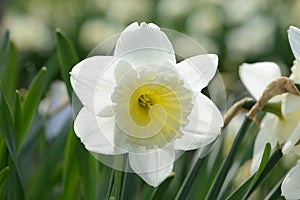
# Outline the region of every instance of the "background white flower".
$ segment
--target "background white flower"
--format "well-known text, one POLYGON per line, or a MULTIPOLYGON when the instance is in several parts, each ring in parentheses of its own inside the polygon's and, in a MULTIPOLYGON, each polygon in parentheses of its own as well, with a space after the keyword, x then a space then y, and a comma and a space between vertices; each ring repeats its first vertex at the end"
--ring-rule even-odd
POLYGON ((47 95, 41 102, 39 106, 39 113, 46 119, 45 126, 45 135, 47 140, 50 141, 59 134, 67 122, 71 125, 72 117, 72 110, 68 95, 66 86, 64 82, 63 81, 55 80, 51 85, 47 95))
MULTIPOLYGON (((296 154, 300 155, 300 145, 296 145, 300 138, 300 97, 290 94, 284 94, 273 97, 270 102, 281 102, 281 111, 284 119, 280 119, 275 115, 267 113, 263 120, 262 119, 261 127, 256 139, 254 149, 252 167, 252 172, 257 171, 265 145, 268 141, 274 149, 277 144, 285 144, 282 150, 284 154, 288 153, 292 150, 296 154)), ((243 64, 240 68, 239 73, 241 80, 252 96, 257 100, 262 94, 267 85, 281 76, 280 69, 275 63, 267 62, 261 62, 263 63, 247 64, 243 64)), ((300 77, 298 72, 299 68, 298 64, 299 60, 300 44, 299 46, 300 36, 300 30, 292 26, 289 30, 289 39, 291 47, 297 61, 292 68, 292 73, 290 77, 293 81, 297 82, 300 77)))
POLYGON ((300 160, 298 160, 297 165, 292 168, 284 179, 281 186, 282 196, 283 196, 288 200, 295 200, 300 199, 300 186, 299 182, 300 176, 300 160))
POLYGON ((176 64, 175 54, 172 45, 166 35, 155 24, 133 23, 122 32, 116 44, 113 56, 96 56, 85 59, 76 65, 71 72, 71 83, 76 94, 84 106, 76 118, 74 127, 77 135, 88 150, 95 153, 109 155, 116 155, 128 153, 130 168, 149 184, 156 187, 171 173, 176 156, 175 150, 189 150, 203 148, 213 142, 218 136, 223 125, 223 119, 220 112, 211 100, 201 93, 202 88, 206 87, 216 72, 218 60, 218 56, 210 54, 194 56, 176 64))

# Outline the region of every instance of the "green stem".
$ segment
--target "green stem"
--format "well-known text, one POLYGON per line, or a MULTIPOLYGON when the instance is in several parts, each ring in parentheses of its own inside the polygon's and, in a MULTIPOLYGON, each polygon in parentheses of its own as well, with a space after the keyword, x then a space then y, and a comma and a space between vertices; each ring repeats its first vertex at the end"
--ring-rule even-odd
POLYGON ((237 153, 243 139, 252 121, 250 119, 246 118, 245 119, 237 135, 229 152, 222 164, 220 170, 219 170, 217 175, 206 197, 206 200, 213 200, 217 199, 219 192, 220 191, 224 181, 237 153))
POLYGON ((187 198, 188 193, 190 190, 203 164, 204 160, 205 159, 198 159, 197 161, 193 163, 193 165, 188 173, 188 174, 181 187, 175 199, 178 200, 183 200, 187 198))
POLYGON ((114 173, 115 169, 111 169, 111 172, 109 181, 109 185, 107 191, 106 198, 104 199, 109 200, 113 189, 114 181, 114 173))
POLYGON ((128 159, 127 156, 124 162, 126 163, 123 163, 124 165, 123 171, 121 175, 122 175, 121 178, 121 184, 119 190, 119 199, 123 200, 122 199, 124 198, 124 194, 126 183, 127 174, 128 166, 128 159))
POLYGON ((114 167, 116 168, 114 171, 114 182, 113 191, 112 189, 113 194, 112 195, 115 199, 120 200, 123 198, 123 192, 125 186, 124 182, 126 179, 124 170, 126 170, 127 161, 126 157, 123 156, 125 155, 118 155, 120 156, 115 156, 115 160, 114 167))

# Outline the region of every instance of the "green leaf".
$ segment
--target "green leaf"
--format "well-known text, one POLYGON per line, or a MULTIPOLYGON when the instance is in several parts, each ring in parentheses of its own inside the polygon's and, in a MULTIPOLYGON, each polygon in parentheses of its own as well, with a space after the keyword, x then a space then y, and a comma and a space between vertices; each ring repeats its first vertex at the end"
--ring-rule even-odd
MULTIPOLYGON (((265 166, 260 173, 260 176, 257 177, 255 182, 253 185, 252 183, 254 178, 257 175, 255 174, 251 175, 244 183, 229 196, 226 200, 239 200, 243 198, 241 197, 248 198, 251 194, 256 188, 264 179, 271 171, 276 165, 282 157, 282 154, 280 149, 278 147, 272 154, 265 165, 265 166), (249 191, 250 184, 252 184, 252 186, 252 187, 249 191), (246 193, 247 191, 247 195, 246 193)), ((266 154, 268 153, 267 151, 266 154)))
POLYGON ((238 152, 243 139, 252 121, 248 118, 246 117, 238 133, 237 134, 230 150, 222 164, 215 179, 214 180, 212 185, 206 197, 206 200, 214 200, 218 198, 219 192, 220 191, 228 172, 230 169, 233 163, 235 157, 237 153, 238 152))
POLYGON ((246 198, 250 193, 253 188, 257 182, 267 163, 270 155, 271 150, 271 146, 268 142, 265 146, 265 147, 260 165, 256 173, 254 174, 243 183, 234 193, 227 198, 227 200, 231 200, 246 199, 246 198))
POLYGON ((19 191, 23 194, 24 193, 23 188, 23 180, 19 167, 16 151, 16 146, 15 129, 15 125, 11 110, 6 100, 3 95, 1 87, 0 88, 0 125, 1 123, 0 129, 0 133, 3 137, 8 150, 11 158, 13 162, 15 170, 12 171, 16 171, 16 178, 15 180, 17 181, 16 185, 20 185, 22 187, 20 187, 22 191, 19 191))
POLYGON ((24 99, 22 108, 22 128, 18 134, 20 134, 20 144, 24 139, 25 137, 27 132, 30 127, 37 109, 44 90, 45 89, 46 77, 46 72, 47 68, 46 67, 42 67, 39 72, 35 77, 30 86, 27 94, 24 99))
POLYGON ((10 171, 10 169, 8 166, 4 168, 0 171, 0 199, 7 199, 7 178, 10 171))
MULTIPOLYGON (((22 107, 22 96, 21 98, 20 94, 18 90, 16 91, 15 108, 14 115, 15 121, 16 133, 21 133, 22 131, 23 120, 22 107)), ((22 138, 21 139, 21 134, 16 134, 16 139, 18 148, 21 144, 22 138)))
POLYGON ((280 160, 281 159, 283 155, 280 148, 277 148, 272 154, 268 160, 268 161, 256 181, 252 186, 252 187, 249 191, 247 196, 245 197, 248 198, 257 187, 265 178, 272 170, 280 160))
POLYGON ((104 199, 109 199, 111 195, 113 190, 114 180, 115 169, 112 168, 110 174, 110 178, 109 178, 107 190, 106 194, 106 198, 104 199))
POLYGON ((1 157, 0 162, 0 168, 2 168, 8 165, 8 155, 9 157, 8 153, 9 154, 7 149, 6 144, 2 136, 0 138, 0 159, 1 157))
POLYGON ((80 180, 82 184, 81 184, 83 191, 84 197, 87 199, 97 199, 98 191, 98 186, 99 180, 96 179, 99 175, 99 162, 84 148, 83 144, 79 143, 78 146, 78 152, 80 163, 79 161, 80 180))
POLYGON ((4 181, 7 176, 8 172, 10 171, 10 167, 8 166, 6 167, 0 171, 0 189, 2 186, 4 181))
POLYGON ((3 95, 2 90, 2 86, 0 89, 0 122, 1 126, 0 127, 0 131, 3 137, 10 154, 14 162, 18 161, 17 160, 16 155, 16 143, 14 125, 14 118, 13 120, 12 112, 6 100, 3 95))
POLYGON ((79 142, 74 132, 73 127, 70 130, 67 141, 67 144, 65 152, 65 157, 63 167, 63 188, 64 194, 63 199, 76 199, 77 196, 78 198, 78 189, 79 175, 79 171, 78 148, 78 142, 79 142))
POLYGON ((174 178, 176 173, 172 172, 163 183, 160 184, 154 191, 151 197, 151 200, 160 200, 164 193, 165 193, 171 182, 174 178))
POLYGON ((228 198, 225 199, 227 200, 237 200, 242 199, 242 198, 245 194, 245 193, 248 189, 253 180, 255 175, 253 175, 250 177, 240 185, 240 187, 235 190, 228 198))
POLYGON ((45 64, 46 68, 47 66, 47 70, 46 85, 48 86, 50 85, 53 78, 57 75, 58 75, 59 71, 59 65, 57 56, 57 52, 54 52, 48 59, 45 64))
POLYGON ((69 73, 74 65, 78 63, 79 59, 77 54, 72 44, 66 36, 62 33, 60 29, 55 29, 56 35, 56 45, 59 63, 60 65, 61 74, 66 84, 68 91, 68 93, 71 100, 72 98, 72 88, 70 82, 70 77, 69 73))
POLYGON ((123 186, 125 186, 124 182, 126 173, 125 171, 127 171, 127 162, 128 158, 126 156, 122 155, 119 155, 114 157, 114 165, 118 170, 115 169, 114 172, 114 185, 112 193, 112 197, 116 198, 117 199, 122 199, 123 193, 123 186), (119 171, 119 169, 124 169, 121 171, 119 171))
POLYGON ((261 162, 259 167, 251 184, 248 191, 246 196, 248 196, 249 193, 254 187, 257 183, 257 182, 263 171, 268 161, 270 154, 271 150, 271 146, 270 143, 267 143, 265 146, 261 162))
MULTIPOLYGON (((205 159, 197 159, 196 162, 194 162, 187 176, 179 190, 175 199, 178 200, 182 200, 186 199, 191 188, 203 164, 204 160, 205 159)), ((196 156, 198 155, 196 154, 195 154, 196 156)))
POLYGON ((281 178, 278 182, 269 193, 265 198, 265 200, 278 200, 281 196, 281 185, 283 181, 285 176, 281 178))
POLYGON ((14 96, 14 92, 16 88, 18 72, 18 57, 17 50, 15 46, 11 41, 9 44, 9 52, 7 60, 1 72, 1 79, 3 92, 5 97, 7 98, 8 102, 12 102, 9 104, 11 105, 13 101, 12 101, 14 96))
POLYGON ((4 39, 0 52, 0 65, 3 60, 6 54, 6 49, 7 51, 10 41, 10 35, 8 30, 5 34, 4 39))
POLYGON ((54 170, 57 164, 62 156, 61 152, 63 152, 65 147, 69 131, 69 128, 65 127, 56 139, 50 144, 49 149, 50 150, 45 151, 41 166, 37 172, 37 179, 34 179, 32 190, 28 199, 39 199, 43 196, 46 199, 48 199, 46 195, 49 191, 51 188, 50 189, 50 184, 49 177, 53 177, 54 175, 55 170, 54 170))

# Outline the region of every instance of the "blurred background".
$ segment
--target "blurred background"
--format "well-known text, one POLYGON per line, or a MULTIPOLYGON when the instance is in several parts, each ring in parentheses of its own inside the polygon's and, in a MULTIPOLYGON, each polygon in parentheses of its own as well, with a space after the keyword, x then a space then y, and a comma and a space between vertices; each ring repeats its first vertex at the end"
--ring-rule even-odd
POLYGON ((5 31, 9 29, 13 40, 21 54, 20 71, 26 77, 33 73, 43 65, 43 61, 53 53, 55 46, 54 29, 59 27, 66 33, 75 45, 77 51, 82 59, 100 42, 115 34, 119 33, 129 24, 135 21, 142 22, 153 22, 161 27, 183 32, 197 41, 210 53, 217 53, 220 58, 219 70, 223 73, 226 86, 229 90, 239 90, 240 85, 236 83, 238 66, 243 62, 273 61, 278 63, 282 69, 283 74, 288 74, 293 59, 287 39, 287 30, 290 25, 300 26, 300 2, 296 0, 212 0, 208 1, 200 0, 156 0, 152 1, 144 0, 70 0, 66 1, 54 0, 50 1, 32 0, 23 1, 19 0, 0 0, 1 34, 3 36, 5 31))
MULTIPOLYGON (((20 94, 25 93, 29 85, 42 66, 59 65, 56 58, 55 33, 54 29, 59 28, 67 35, 77 51, 80 60, 84 59, 95 46, 112 35, 120 33, 125 27, 133 22, 152 22, 163 28, 167 28, 181 32, 191 37, 204 47, 210 53, 216 53, 219 57, 219 69, 226 88, 228 106, 248 94, 238 79, 238 66, 244 62, 272 61, 278 63, 284 75, 288 75, 294 58, 289 46, 287 35, 289 25, 300 27, 300 0, 294 0, 187 0, 69 0, 65 1, 57 0, 0 0, 0 45, 2 45, 7 30, 9 30, 11 39, 17 50, 17 76, 15 89, 19 89, 20 94)), ((61 176, 68 177, 65 167, 68 163, 63 156, 65 149, 68 131, 65 127, 71 124, 72 116, 66 89, 58 70, 56 69, 47 84, 39 108, 29 131, 30 137, 25 139, 24 146, 20 151, 22 173, 26 184, 27 194, 33 200, 43 194, 46 199, 64 199, 62 193, 68 183, 61 176), (62 139, 55 139, 57 134, 62 134, 62 139), (58 157, 53 156, 60 153, 58 157)), ((243 117, 237 117, 227 129, 225 142, 220 142, 206 163, 209 173, 202 172, 198 175, 205 178, 198 180, 192 190, 197 193, 197 187, 202 184, 205 190, 208 186, 207 182, 216 171, 214 166, 210 166, 210 161, 214 159, 221 163, 223 157, 217 158, 220 152, 224 156, 232 142, 243 117)), ((254 134, 244 145, 249 149, 243 158, 242 157, 231 173, 231 177, 236 177, 236 183, 230 186, 237 187, 249 174, 251 153, 254 134)), ((180 159, 175 171, 180 178, 172 183, 173 188, 171 194, 175 194, 188 169, 187 161, 191 160, 191 152, 180 159)), ((100 189, 95 196, 99 196, 106 191, 110 169, 106 168, 100 164, 101 171, 95 177, 101 177, 94 181, 100 189)), ((150 187, 144 184, 135 176, 128 179, 140 181, 130 188, 126 186, 127 191, 133 191, 137 200, 149 193, 150 187)), ((267 192, 281 176, 260 187, 254 199, 267 192)), ((282 175, 281 169, 290 167, 292 162, 288 158, 273 174, 282 175)), ((72 176, 75 185, 71 187, 76 189, 76 184, 80 185, 77 175, 72 176)), ((0 62, 0 74, 5 66, 5 57, 0 62)), ((189 199, 198 199, 206 194, 201 192, 189 199)), ((76 199, 84 199, 84 191, 76 199)), ((257 127, 252 127, 252 132, 257 132, 257 127)), ((183 43, 182 49, 190 48, 183 43)), ((3 143, 0 137, 0 150, 3 143)), ((133 198, 129 192, 127 198, 133 198)), ((0 162, 0 167, 6 166, 0 162)))

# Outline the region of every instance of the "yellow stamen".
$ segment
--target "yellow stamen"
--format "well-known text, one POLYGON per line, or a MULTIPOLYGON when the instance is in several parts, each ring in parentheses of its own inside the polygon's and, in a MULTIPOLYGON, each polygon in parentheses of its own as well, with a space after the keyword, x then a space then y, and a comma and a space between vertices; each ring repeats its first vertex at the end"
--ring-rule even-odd
POLYGON ((150 97, 148 96, 150 95, 144 94, 143 94, 139 97, 138 102, 139 104, 144 107, 150 108, 153 104, 151 101, 150 97))

